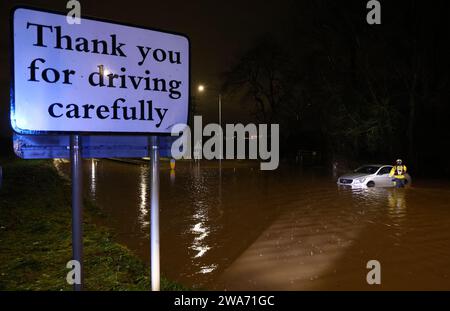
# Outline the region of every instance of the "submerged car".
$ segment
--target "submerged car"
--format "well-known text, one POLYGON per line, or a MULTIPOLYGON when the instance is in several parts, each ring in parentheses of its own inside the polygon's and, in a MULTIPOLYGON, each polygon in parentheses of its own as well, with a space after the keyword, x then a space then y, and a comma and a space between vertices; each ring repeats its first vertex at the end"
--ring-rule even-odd
MULTIPOLYGON (((357 187, 391 187, 395 186, 393 179, 389 174, 393 166, 389 165, 373 164, 375 165, 365 165, 360 167, 352 172, 339 177, 337 181, 338 186, 339 185, 357 187)), ((407 172, 405 175, 405 185, 409 185, 411 182, 411 177, 407 172)))

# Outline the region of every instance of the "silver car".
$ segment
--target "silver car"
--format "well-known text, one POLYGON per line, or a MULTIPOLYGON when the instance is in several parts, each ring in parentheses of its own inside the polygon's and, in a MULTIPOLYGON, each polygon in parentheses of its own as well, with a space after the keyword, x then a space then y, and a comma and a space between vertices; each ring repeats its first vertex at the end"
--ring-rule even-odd
MULTIPOLYGON (((373 165, 365 165, 360 167, 353 172, 339 177, 337 181, 338 186, 339 185, 357 187, 391 187, 395 186, 392 180, 393 178, 389 176, 389 174, 393 166, 391 165, 371 164, 373 165)), ((405 177, 406 181, 405 182, 406 186, 411 184, 411 179, 410 175, 406 172, 405 177)))

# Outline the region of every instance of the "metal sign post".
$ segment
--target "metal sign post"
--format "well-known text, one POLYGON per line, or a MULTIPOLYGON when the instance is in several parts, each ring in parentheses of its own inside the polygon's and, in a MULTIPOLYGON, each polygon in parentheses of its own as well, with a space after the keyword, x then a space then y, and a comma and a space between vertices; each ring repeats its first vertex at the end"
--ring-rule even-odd
POLYGON ((152 290, 160 290, 159 211, 159 156, 170 152, 170 139, 151 137, 149 142, 149 135, 170 134, 174 125, 187 123, 189 109, 190 87, 190 42, 185 35, 83 16, 83 23, 74 27, 66 23, 66 14, 25 7, 15 7, 12 12, 11 39, 13 37, 11 107, 10 122, 15 133, 14 150, 22 158, 70 158, 72 173, 72 237, 73 257, 80 265, 79 283, 74 286, 74 290, 81 290, 83 285, 82 214, 82 158, 135 157, 151 156, 151 274, 152 290), (81 38, 87 42, 103 41, 107 51, 104 57, 95 52, 68 48, 81 38), (140 80, 158 81, 171 86, 169 91, 153 87, 133 86, 135 72, 140 80), (66 39, 67 47, 55 48, 42 42, 52 41, 55 34, 54 28, 66 39), (104 72, 116 75, 121 72, 123 86, 103 83, 108 75, 104 72), (79 114, 87 102, 92 107, 79 114), (110 136, 124 133, 132 136, 110 136), (70 154, 67 148, 70 135, 70 154), (142 53, 141 47, 147 49, 147 53, 142 53), (83 134, 83 149, 81 145, 81 134, 83 134), (107 90, 111 87, 116 88, 114 92, 107 90), (99 37, 91 29, 97 29, 99 37), (149 52, 156 45, 156 50, 149 52))
POLYGON ((71 169, 72 191, 72 244, 73 258, 71 259, 78 261, 80 265, 80 284, 74 283, 74 291, 81 291, 84 283, 83 264, 82 225, 82 209, 83 211, 82 202, 82 168, 81 145, 81 140, 79 135, 72 135, 70 139, 70 151, 71 169))
POLYGON ((160 248, 159 225, 159 188, 160 184, 159 173, 160 164, 159 161, 159 155, 158 136, 151 136, 151 152, 150 156, 151 160, 151 180, 150 184, 151 190, 151 202, 150 211, 151 215, 150 224, 150 241, 151 263, 151 283, 152 291, 160 291, 160 248))

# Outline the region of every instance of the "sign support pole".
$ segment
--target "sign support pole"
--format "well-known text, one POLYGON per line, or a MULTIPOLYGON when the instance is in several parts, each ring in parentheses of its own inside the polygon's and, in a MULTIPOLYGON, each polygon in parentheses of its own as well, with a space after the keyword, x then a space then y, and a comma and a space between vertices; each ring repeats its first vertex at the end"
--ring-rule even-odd
POLYGON ((151 152, 150 156, 151 160, 151 180, 150 184, 151 190, 151 203, 150 210, 151 214, 150 225, 150 240, 151 262, 151 283, 152 291, 160 291, 160 248, 159 225, 159 191, 160 183, 159 172, 160 171, 158 137, 153 135, 151 138, 151 152))
POLYGON ((74 291, 81 291, 84 283, 83 262, 82 226, 82 213, 83 209, 82 204, 82 176, 81 137, 78 135, 72 135, 70 139, 70 150, 71 168, 72 190, 72 242, 73 260, 79 261, 80 267, 80 284, 74 283, 74 291))

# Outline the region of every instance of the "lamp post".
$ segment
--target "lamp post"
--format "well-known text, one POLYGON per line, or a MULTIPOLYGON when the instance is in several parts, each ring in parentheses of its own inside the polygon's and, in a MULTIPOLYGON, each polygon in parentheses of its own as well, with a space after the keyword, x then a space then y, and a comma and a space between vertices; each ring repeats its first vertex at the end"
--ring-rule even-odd
MULTIPOLYGON (((219 118, 218 122, 220 127, 222 131, 222 136, 220 140, 219 147, 219 178, 218 191, 219 203, 218 205, 221 209, 222 205, 222 167, 221 162, 223 154, 223 149, 222 147, 223 141, 222 118, 222 98, 221 91, 217 89, 214 90, 218 93, 218 118, 219 118)), ((197 89, 199 93, 201 93, 205 92, 206 87, 202 84, 200 84, 197 89)))
MULTIPOLYGON (((221 123, 222 115, 222 96, 220 92, 221 91, 216 89, 214 90, 218 92, 218 116, 219 120, 218 121, 219 125, 221 128, 222 130, 222 121, 221 123)), ((223 150, 222 146, 223 142, 223 134, 221 140, 220 138, 219 151, 219 173, 221 176, 221 162, 223 155, 223 150)), ((197 89, 199 93, 201 93, 205 92, 206 88, 205 85, 201 84, 199 84, 197 89)))

